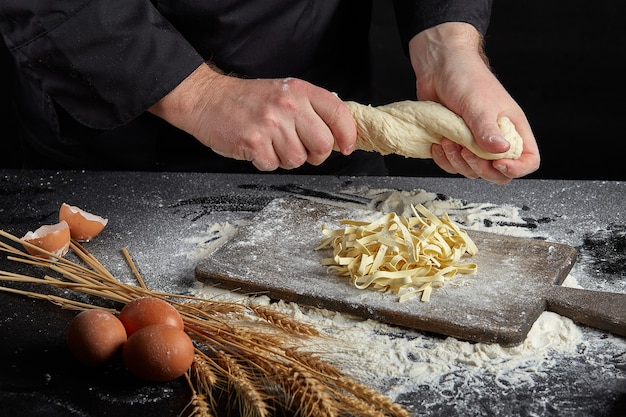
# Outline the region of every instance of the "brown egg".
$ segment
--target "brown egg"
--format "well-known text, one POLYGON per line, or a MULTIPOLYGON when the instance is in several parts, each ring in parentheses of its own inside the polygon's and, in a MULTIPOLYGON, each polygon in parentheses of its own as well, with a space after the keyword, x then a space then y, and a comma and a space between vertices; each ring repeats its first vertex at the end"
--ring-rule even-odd
POLYGON ((144 327, 152 325, 161 324, 168 325, 183 330, 184 326, 183 319, 177 310, 168 302, 160 298, 147 296, 136 299, 126 304, 121 311, 119 317, 124 326, 129 337, 138 330, 144 327))
MULTIPOLYGON (((44 225, 33 231, 28 232, 21 238, 26 242, 52 253, 55 257, 63 257, 68 251, 70 243, 70 232, 69 225, 64 220, 56 224, 44 225)), ((52 259, 54 258, 28 245, 24 245, 25 249, 31 254, 39 257, 52 259)))
POLYGON ((115 358, 119 356, 126 341, 127 337, 124 327, 117 317, 108 311, 97 309, 86 310, 76 315, 69 325, 67 333, 67 340, 70 351, 80 362, 92 366, 101 366, 110 362, 115 358))
POLYGON ((92 214, 81 209, 78 207, 62 203, 59 213, 59 220, 68 222, 72 238, 80 242, 84 242, 88 241, 100 233, 104 228, 108 222, 108 219, 92 214))
POLYGON ((124 363, 131 373, 141 378, 151 381, 167 381, 175 379, 183 375, 192 364, 194 356, 194 346, 189 336, 182 330, 178 328, 161 324, 143 327, 129 337, 123 349, 123 355, 124 363))

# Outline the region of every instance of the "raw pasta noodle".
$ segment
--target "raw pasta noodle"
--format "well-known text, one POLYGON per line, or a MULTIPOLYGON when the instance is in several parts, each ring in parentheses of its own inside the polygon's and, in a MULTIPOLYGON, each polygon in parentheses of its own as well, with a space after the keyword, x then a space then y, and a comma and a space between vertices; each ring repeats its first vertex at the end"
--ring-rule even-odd
POLYGON ((330 229, 324 224, 321 231, 324 236, 316 250, 332 248, 332 257, 323 258, 321 262, 329 272, 348 277, 356 288, 363 289, 369 288, 381 291, 390 291, 399 295, 399 302, 421 295, 421 301, 429 301, 434 288, 440 287, 457 274, 474 274, 477 269, 477 264, 464 262, 465 255, 475 255, 478 250, 471 238, 445 213, 439 218, 422 205, 411 206, 413 217, 407 217, 391 212, 372 222, 344 219, 339 222, 344 228, 330 229))

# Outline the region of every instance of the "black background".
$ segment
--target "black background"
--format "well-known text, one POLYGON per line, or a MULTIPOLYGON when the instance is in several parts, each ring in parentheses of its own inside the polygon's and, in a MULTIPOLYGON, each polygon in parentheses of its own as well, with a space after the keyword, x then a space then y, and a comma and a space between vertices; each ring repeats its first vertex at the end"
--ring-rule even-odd
MULTIPOLYGON (((574 179, 603 179, 626 180, 622 148, 626 138, 623 127, 626 65, 623 58, 626 51, 626 38, 623 20, 626 15, 626 3, 606 0, 591 2, 576 0, 565 3, 555 2, 508 0, 494 2, 491 24, 486 37, 487 52, 495 74, 527 113, 542 152, 542 166, 529 178, 574 179)), ((374 0, 375 8, 372 30, 372 48, 376 57, 374 71, 379 104, 414 97, 414 80, 407 58, 402 53, 389 0, 374 0)), ((10 113, 11 80, 4 74, 0 86, 0 122, 2 127, 0 145, 0 167, 19 167, 15 154, 17 150, 15 130, 10 113)), ((412 176, 442 176, 446 175, 429 161, 417 161, 393 156, 388 158, 390 174, 412 176)), ((3 49, 0 53, 0 66, 9 68, 7 52, 3 49)))

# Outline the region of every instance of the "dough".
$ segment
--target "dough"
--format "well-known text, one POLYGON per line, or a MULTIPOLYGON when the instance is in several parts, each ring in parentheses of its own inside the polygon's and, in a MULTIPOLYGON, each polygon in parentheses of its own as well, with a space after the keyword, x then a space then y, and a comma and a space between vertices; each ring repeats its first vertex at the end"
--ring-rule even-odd
POLYGON ((506 117, 501 117, 498 122, 504 136, 510 143, 510 148, 507 152, 496 154, 486 152, 479 148, 463 119, 439 103, 428 101, 413 101, 407 100, 376 107, 365 105, 351 101, 346 102, 357 124, 357 136, 356 149, 378 152, 383 155, 396 154, 407 157, 427 159, 432 158, 431 151, 431 144, 440 143, 443 136, 467 148, 481 158, 491 160, 505 158, 517 159, 521 155, 523 146, 522 140, 511 121, 506 117))

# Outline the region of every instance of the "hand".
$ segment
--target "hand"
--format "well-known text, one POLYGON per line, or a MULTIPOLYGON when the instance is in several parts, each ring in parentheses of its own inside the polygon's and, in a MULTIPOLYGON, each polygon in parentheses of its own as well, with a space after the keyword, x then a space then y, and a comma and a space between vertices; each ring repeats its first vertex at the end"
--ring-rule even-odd
POLYGON ((343 154, 349 154, 353 151, 356 138, 356 125, 346 105, 332 93, 302 80, 292 78, 280 79, 242 79, 224 75, 203 64, 178 86, 149 110, 177 127, 189 133, 218 154, 236 159, 251 161, 260 171, 270 171, 278 168, 293 169, 307 162, 313 165, 319 165, 330 155, 335 141, 343 154))
POLYGON ((482 54, 482 38, 473 26, 465 23, 444 23, 419 33, 409 43, 411 62, 417 78, 416 84, 418 99, 438 101, 462 117, 472 132, 477 143, 483 150, 495 153, 506 152, 510 145, 503 138, 496 121, 500 116, 508 116, 523 139, 523 152, 519 160, 503 159, 492 161, 481 159, 468 150, 447 139, 442 140, 441 144, 432 146, 433 161, 445 171, 454 174, 458 173, 469 178, 482 178, 498 184, 505 184, 516 178, 529 174, 538 169, 540 160, 537 144, 525 114, 492 73, 482 54))

